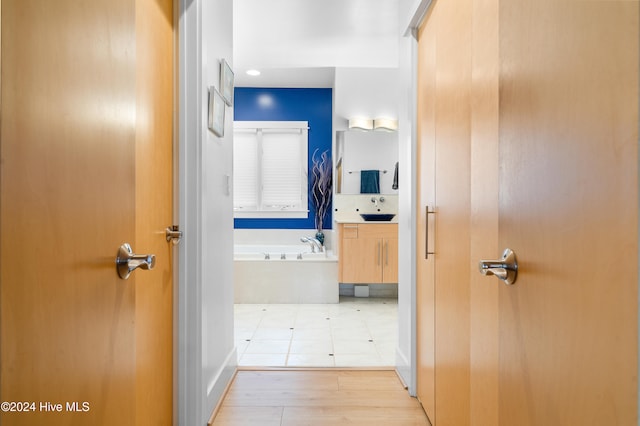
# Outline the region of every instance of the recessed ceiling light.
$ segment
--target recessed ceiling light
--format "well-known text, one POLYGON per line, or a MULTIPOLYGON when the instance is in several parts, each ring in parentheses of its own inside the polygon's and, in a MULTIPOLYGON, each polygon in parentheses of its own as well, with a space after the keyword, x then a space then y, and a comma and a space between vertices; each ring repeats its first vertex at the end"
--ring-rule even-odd
POLYGON ((251 76, 257 76, 261 74, 259 70, 252 69, 247 71, 246 70, 246 74, 250 75, 251 76))

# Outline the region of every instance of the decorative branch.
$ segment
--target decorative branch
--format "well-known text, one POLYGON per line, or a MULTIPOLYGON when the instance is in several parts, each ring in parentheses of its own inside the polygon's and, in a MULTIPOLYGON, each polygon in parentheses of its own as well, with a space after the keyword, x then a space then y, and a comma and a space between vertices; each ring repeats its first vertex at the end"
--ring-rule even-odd
POLYGON ((315 226, 319 233, 323 230, 323 219, 331 203, 332 195, 332 164, 331 159, 328 154, 328 150, 323 152, 317 158, 318 149, 316 149, 312 156, 312 203, 315 208, 315 226))

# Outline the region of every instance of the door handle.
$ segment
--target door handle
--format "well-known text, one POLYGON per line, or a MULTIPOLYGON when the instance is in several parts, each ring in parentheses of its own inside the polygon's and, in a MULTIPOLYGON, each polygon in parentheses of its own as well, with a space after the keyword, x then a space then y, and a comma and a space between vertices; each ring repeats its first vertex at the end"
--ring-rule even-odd
POLYGON ((149 270, 153 269, 155 265, 155 255, 151 254, 134 254, 131 247, 128 243, 125 243, 119 248, 116 260, 117 271, 120 278, 124 280, 128 279, 130 274, 136 269, 139 268, 149 270))
POLYGON ((388 241, 385 241, 385 266, 388 266, 389 262, 389 256, 388 241))
POLYGON ((435 214, 435 211, 429 211, 429 206, 426 206, 425 209, 425 260, 428 260, 428 256, 431 254, 431 255, 435 254, 432 250, 432 252, 429 251, 429 215, 431 214, 435 214))
POLYGON ((518 266, 516 256, 512 249, 506 248, 503 254, 502 259, 498 260, 481 260, 479 263, 479 270, 482 275, 493 275, 502 280, 508 285, 514 284, 517 278, 518 266))

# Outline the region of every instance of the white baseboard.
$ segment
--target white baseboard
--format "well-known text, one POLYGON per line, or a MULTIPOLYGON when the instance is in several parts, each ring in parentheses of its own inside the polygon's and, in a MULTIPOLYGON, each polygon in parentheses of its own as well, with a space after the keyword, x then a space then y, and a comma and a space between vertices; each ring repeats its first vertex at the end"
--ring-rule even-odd
POLYGON ((235 345, 233 349, 227 356, 224 363, 218 371, 213 380, 211 380, 207 386, 206 402, 205 413, 210 413, 208 424, 211 424, 216 415, 237 371, 237 350, 235 345))
POLYGON ((416 392, 413 385, 413 380, 412 373, 411 364, 405 354, 401 351, 399 347, 396 347, 396 370, 401 379, 407 388, 410 396, 416 397, 416 392))

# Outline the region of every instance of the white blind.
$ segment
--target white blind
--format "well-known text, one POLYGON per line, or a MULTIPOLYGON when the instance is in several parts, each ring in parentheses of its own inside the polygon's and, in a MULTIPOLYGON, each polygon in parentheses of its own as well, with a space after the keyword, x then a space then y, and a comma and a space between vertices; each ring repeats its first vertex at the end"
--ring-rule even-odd
POLYGON ((234 122, 234 208, 237 214, 250 214, 242 217, 307 217, 308 185, 307 169, 308 155, 308 122, 234 122))
POLYGON ((266 209, 288 207, 300 208, 302 201, 302 177, 301 168, 302 158, 301 153, 302 149, 301 135, 300 131, 286 133, 269 130, 263 130, 262 147, 263 151, 262 162, 263 167, 262 176, 263 180, 262 199, 263 204, 266 209))
POLYGON ((234 178, 234 208, 255 210, 258 205, 258 153, 257 131, 243 131, 234 133, 234 149, 233 156, 234 178))

